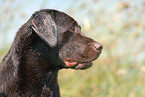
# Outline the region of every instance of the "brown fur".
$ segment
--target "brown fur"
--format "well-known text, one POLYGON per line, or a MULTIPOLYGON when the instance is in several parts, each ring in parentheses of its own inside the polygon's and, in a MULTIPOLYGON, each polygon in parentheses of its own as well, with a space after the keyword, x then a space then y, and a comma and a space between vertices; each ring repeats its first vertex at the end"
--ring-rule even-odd
POLYGON ((92 61, 98 58, 101 52, 103 46, 99 43, 90 38, 87 37, 81 32, 80 27, 76 21, 65 13, 54 10, 45 9, 35 12, 32 16, 19 30, 7 54, 2 61, 0 65, 0 96, 5 97, 58 97, 60 96, 59 92, 59 88, 57 80, 58 71, 63 68, 82 69, 87 69, 92 65, 92 61))

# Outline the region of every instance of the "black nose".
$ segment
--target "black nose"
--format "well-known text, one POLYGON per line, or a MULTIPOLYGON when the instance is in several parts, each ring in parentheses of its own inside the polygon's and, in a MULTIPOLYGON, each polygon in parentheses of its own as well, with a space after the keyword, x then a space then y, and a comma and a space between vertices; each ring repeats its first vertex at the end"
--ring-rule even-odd
POLYGON ((98 53, 99 51, 100 53, 103 48, 103 45, 102 44, 97 42, 93 42, 92 44, 96 51, 97 49, 98 53))

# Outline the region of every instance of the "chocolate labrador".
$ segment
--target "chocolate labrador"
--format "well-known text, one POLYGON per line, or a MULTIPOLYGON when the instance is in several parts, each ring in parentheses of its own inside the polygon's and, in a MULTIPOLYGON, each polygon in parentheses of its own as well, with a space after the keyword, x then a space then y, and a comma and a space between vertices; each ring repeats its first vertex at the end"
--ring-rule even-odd
POLYGON ((103 47, 100 43, 95 41, 92 39, 87 37, 81 32, 81 28, 78 24, 73 18, 66 14, 56 10, 44 9, 38 11, 34 13, 28 21, 21 27, 17 33, 15 38, 8 52, 1 62, 0 67, 0 96, 5 97, 60 97, 59 88, 57 80, 58 70, 65 68, 70 68, 78 70, 83 69, 81 70, 91 67, 93 61, 98 58, 100 54, 103 47))

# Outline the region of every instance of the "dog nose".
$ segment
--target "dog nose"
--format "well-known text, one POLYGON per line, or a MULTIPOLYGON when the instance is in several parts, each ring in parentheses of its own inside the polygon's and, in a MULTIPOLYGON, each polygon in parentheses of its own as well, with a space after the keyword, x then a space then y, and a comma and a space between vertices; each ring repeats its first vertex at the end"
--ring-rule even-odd
POLYGON ((97 49, 98 53, 99 51, 100 53, 103 48, 103 45, 102 44, 97 42, 93 42, 92 44, 96 51, 97 49))

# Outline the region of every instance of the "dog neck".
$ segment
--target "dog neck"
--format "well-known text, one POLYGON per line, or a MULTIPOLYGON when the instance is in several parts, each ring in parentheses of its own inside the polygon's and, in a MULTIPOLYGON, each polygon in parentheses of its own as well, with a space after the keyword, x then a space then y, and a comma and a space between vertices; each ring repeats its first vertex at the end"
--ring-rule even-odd
POLYGON ((46 96, 50 95, 49 96, 53 95, 55 97, 59 97, 59 89, 57 81, 57 77, 59 68, 55 67, 55 64, 49 63, 48 62, 45 58, 44 60, 40 53, 39 53, 34 50, 35 51, 30 51, 33 49, 29 49, 31 50, 26 51, 23 57, 22 57, 23 59, 20 64, 19 68, 20 70, 19 75, 20 79, 23 79, 19 81, 20 84, 19 84, 23 91, 25 88, 28 92, 33 93, 37 93, 35 94, 40 95, 41 92, 41 96, 46 96), (33 92, 29 92, 31 91, 33 90, 33 92), (28 87, 25 87, 26 86, 28 87))
POLYGON ((28 38, 21 36, 23 37, 20 39, 15 40, 7 55, 6 55, 1 64, 1 71, 0 78, 5 79, 1 81, 0 82, 0 89, 0 93, 6 92, 5 93, 6 95, 11 96, 41 96, 49 96, 53 95, 55 97, 59 97, 59 89, 57 81, 57 76, 59 68, 54 67, 56 66, 56 65, 52 63, 48 63, 48 60, 44 59, 41 55, 41 53, 34 49, 36 48, 32 46, 31 37, 28 37, 28 38), (25 40, 21 41, 22 38, 25 40))
MULTIPOLYGON (((12 96, 49 96, 59 97, 59 89, 57 81, 58 70, 60 69, 56 68, 55 69, 51 66, 42 58, 42 59, 40 58, 38 53, 27 50, 29 51, 25 51, 25 53, 21 58, 17 58, 20 60, 14 60, 19 62, 16 63, 18 64, 12 64, 15 63, 13 59, 14 59, 13 55, 9 56, 6 56, 4 62, 3 60, 2 64, 6 63, 8 65, 3 68, 4 69, 9 71, 0 72, 3 73, 7 76, 3 76, 3 78, 5 82, 5 89, 4 86, 2 91, 5 91, 6 94, 12 96), (27 56, 27 55, 31 55, 32 56, 27 56), (19 95, 20 94, 22 95, 19 95)), ((9 53, 8 55, 10 55, 9 53)), ((3 81, 2 83, 4 83, 3 81)))

